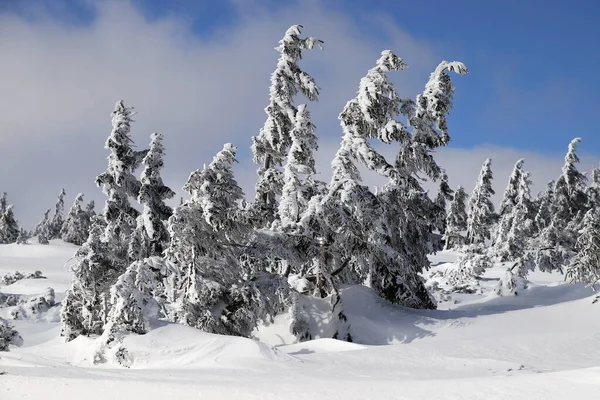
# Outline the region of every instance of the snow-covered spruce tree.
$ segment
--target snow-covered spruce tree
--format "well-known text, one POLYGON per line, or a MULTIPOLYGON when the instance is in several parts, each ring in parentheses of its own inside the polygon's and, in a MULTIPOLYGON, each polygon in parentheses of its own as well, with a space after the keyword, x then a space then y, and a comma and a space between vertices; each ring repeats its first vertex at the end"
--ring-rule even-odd
POLYGON ((572 222, 579 223, 576 220, 579 215, 581 219, 587 210, 587 197, 585 194, 585 188, 586 178, 584 174, 578 171, 575 164, 579 163, 579 159, 575 152, 577 144, 582 140, 579 138, 574 138, 569 145, 568 151, 565 157, 565 163, 562 169, 562 173, 556 181, 554 189, 554 201, 552 209, 552 213, 557 216, 557 221, 560 225, 559 228, 566 228, 572 222))
POLYGON ((592 168, 591 175, 591 180, 589 185, 586 190, 586 194, 588 203, 587 208, 590 209, 596 209, 600 210, 600 168, 592 168))
POLYGON ((578 282, 582 282, 594 287, 600 280, 600 210, 596 209, 590 209, 585 215, 582 228, 575 247, 577 253, 570 261, 567 267, 565 279, 573 283, 578 282))
POLYGON ((30 232, 21 227, 19 231, 19 235, 16 242, 18 244, 28 244, 28 240, 31 236, 30 232))
POLYGON ((95 204, 94 200, 90 200, 86 206, 85 211, 88 215, 89 220, 91 221, 94 216, 96 216, 95 208, 95 204))
POLYGON ((37 235, 38 239, 38 243, 43 244, 49 244, 49 241, 51 233, 51 223, 50 214, 51 210, 49 209, 44 213, 44 217, 36 227, 35 231, 37 235))
POLYGON ((465 239, 462 233, 467 229, 467 220, 468 218, 466 208, 466 204, 467 194, 461 186, 459 186, 454 193, 453 198, 448 211, 446 222, 446 229, 444 237, 445 243, 445 249, 448 250, 457 248, 465 244, 465 239))
POLYGON ((280 53, 276 69, 271 75, 270 96, 270 103, 265 109, 267 118, 258 136, 253 137, 252 149, 254 162, 260 165, 256 187, 255 213, 258 220, 256 225, 262 227, 269 226, 275 217, 277 211, 276 196, 280 194, 283 183, 279 168, 285 159, 292 142, 291 135, 297 111, 293 101, 294 96, 300 92, 308 99, 312 101, 316 100, 319 93, 319 88, 312 77, 301 69, 298 64, 302 57, 302 50, 311 49, 316 45, 321 46, 322 41, 314 38, 300 38, 302 25, 294 25, 289 28, 275 49, 280 53))
POLYGON ((554 197, 554 188, 555 182, 551 180, 547 185, 546 189, 538 195, 537 207, 537 211, 534 220, 534 224, 536 232, 541 232, 550 225, 552 218, 552 213, 551 208, 553 203, 554 197))
POLYGON ((9 351, 9 345, 22 346, 23 340, 18 332, 10 325, 8 321, 0 317, 0 351, 9 351))
POLYGON ((66 218, 62 226, 61 233, 62 240, 66 242, 81 245, 87 240, 89 234, 90 222, 89 214, 82 209, 83 199, 83 194, 79 193, 76 197, 74 202, 68 213, 66 218))
POLYGON ((104 147, 111 152, 108 157, 108 170, 96 177, 96 184, 102 188, 107 197, 103 214, 106 224, 103 240, 107 243, 115 266, 124 271, 129 264, 127 252, 131 233, 134 229, 139 212, 129 203, 129 197, 137 198, 141 184, 134 175, 135 169, 139 166, 148 150, 136 151, 132 149, 133 142, 130 133, 130 127, 132 120, 133 109, 125 106, 122 101, 118 101, 112 114, 112 129, 104 147))
POLYGON ((448 178, 445 172, 441 176, 437 194, 434 202, 437 208, 436 218, 435 219, 434 226, 443 237, 446 229, 447 209, 447 204, 453 200, 454 195, 454 191, 450 187, 448 183, 448 178))
POLYGON ((477 182, 469 199, 468 206, 467 233, 467 242, 470 244, 483 244, 486 239, 490 239, 490 230, 494 222, 495 218, 494 206, 491 200, 491 196, 495 194, 491 182, 493 178, 491 167, 491 159, 488 158, 484 163, 480 172, 477 182))
MULTIPOLYGON (((416 103, 404 101, 399 110, 407 116, 409 124, 413 128, 410 136, 402 135, 402 129, 398 128, 400 140, 400 150, 395 163, 396 174, 392 174, 388 185, 379 197, 385 199, 386 218, 393 234, 391 243, 401 257, 399 275, 387 280, 388 289, 393 287, 397 292, 394 302, 417 308, 435 308, 435 304, 427 291, 419 274, 430 267, 427 255, 433 250, 434 237, 431 227, 437 212, 437 208, 421 185, 421 178, 424 174, 431 181, 437 181, 443 176, 444 172, 435 161, 431 153, 434 149, 446 145, 450 140, 446 118, 452 107, 454 88, 448 72, 463 74, 468 72, 466 66, 459 62, 449 62, 443 61, 435 69, 426 85, 423 93, 417 96, 416 103)), ((386 130, 390 132, 389 124, 386 130)))
MULTIPOLYGON (((339 260, 335 264, 333 259, 328 262, 326 257, 315 257, 314 270, 318 274, 316 290, 324 295, 337 293, 336 283, 328 278, 334 271, 333 265, 345 265, 344 270, 336 276, 342 283, 357 284, 365 282, 381 295, 387 294, 390 300, 398 300, 394 289, 386 290, 385 283, 393 281, 383 269, 391 265, 393 270, 398 268, 398 264, 389 245, 381 246, 392 233, 385 220, 383 201, 378 198, 365 186, 360 184, 361 179, 356 162, 360 162, 370 170, 388 178, 396 170, 369 144, 369 139, 375 139, 389 144, 400 139, 400 135, 408 135, 405 127, 394 120, 399 113, 402 101, 386 76, 386 72, 405 69, 406 64, 389 50, 383 52, 376 64, 361 80, 357 96, 347 103, 339 117, 344 135, 339 149, 332 162, 332 179, 320 206, 322 217, 334 235, 320 238, 331 254, 335 254, 339 260), (372 272, 380 267, 382 271, 372 272), (327 288, 318 288, 327 284, 327 288)), ((341 315, 340 322, 345 320, 341 298, 333 302, 339 308, 333 313, 341 315)), ((346 329, 342 326, 342 335, 346 329)))
POLYGON ((19 232, 19 228, 18 223, 14 217, 13 206, 8 204, 7 195, 5 191, 0 198, 0 243, 4 243, 4 244, 16 242, 18 237, 19 232))
POLYGON ((515 164, 512 171, 507 185, 503 195, 499 210, 499 217, 501 218, 505 215, 512 213, 512 208, 516 205, 519 187, 521 181, 522 167, 525 159, 519 159, 515 164))
POLYGON ((68 342, 80 335, 100 335, 103 331, 109 309, 109 291, 111 284, 117 280, 120 271, 114 267, 112 260, 108 255, 110 254, 109 244, 101 240, 105 228, 101 217, 97 216, 92 221, 88 239, 78 251, 75 256, 76 262, 73 268, 73 278, 70 286, 62 303, 61 318, 62 329, 61 334, 68 342))
POLYGON ((56 239, 61 237, 61 232, 62 226, 64 222, 64 197, 66 193, 64 189, 61 189, 55 207, 54 213, 50 221, 50 234, 49 239, 56 239))
POLYGON ((489 268, 494 265, 488 255, 485 247, 480 243, 467 245, 461 250, 460 255, 457 261, 457 267, 450 270, 447 274, 448 283, 452 286, 451 291, 462 293, 472 293, 476 292, 479 286, 478 278, 489 268))
POLYGON ((16 243, 19 236, 20 227, 19 229, 18 221, 15 218, 13 210, 13 205, 7 205, 4 210, 0 216, 0 243, 16 243))
POLYGON ((289 289, 284 279, 279 277, 268 279, 257 274, 250 274, 241 267, 240 259, 246 250, 245 244, 252 230, 240 205, 243 193, 233 176, 232 167, 235 160, 236 148, 227 143, 208 166, 191 174, 184 188, 191 198, 175 209, 168 222, 171 241, 165 253, 167 259, 177 265, 177 272, 169 274, 165 280, 165 291, 168 305, 166 312, 169 320, 185 324, 209 332, 244 336, 248 336, 259 321, 282 310, 283 299, 289 297, 289 289))
POLYGON ((306 209, 312 193, 310 189, 306 187, 307 181, 306 179, 302 181, 300 175, 311 175, 316 173, 315 167, 314 152, 318 149, 317 138, 314 133, 315 127, 312 123, 306 105, 303 104, 298 107, 298 111, 295 120, 294 127, 290 134, 292 141, 287 157, 287 162, 284 171, 284 184, 279 205, 279 218, 283 227, 295 225, 300 220, 300 216, 306 209))
POLYGON ((164 164, 163 160, 165 152, 162 142, 163 138, 161 134, 153 133, 151 137, 151 141, 149 150, 142 162, 145 167, 141 175, 141 187, 139 192, 138 201, 143 207, 143 211, 137 219, 137 225, 129 244, 129 259, 134 260, 140 260, 152 256, 160 256, 168 244, 169 236, 165 222, 172 214, 172 208, 165 204, 165 200, 172 198, 176 194, 169 187, 165 186, 160 175, 160 171, 164 164))
POLYGON ((498 230, 501 240, 497 239, 494 246, 494 255, 498 257, 503 261, 516 260, 523 256, 527 247, 529 239, 533 231, 533 221, 530 217, 531 213, 531 199, 530 188, 531 182, 528 172, 521 171, 515 204, 513 205, 510 213, 503 216, 498 230))

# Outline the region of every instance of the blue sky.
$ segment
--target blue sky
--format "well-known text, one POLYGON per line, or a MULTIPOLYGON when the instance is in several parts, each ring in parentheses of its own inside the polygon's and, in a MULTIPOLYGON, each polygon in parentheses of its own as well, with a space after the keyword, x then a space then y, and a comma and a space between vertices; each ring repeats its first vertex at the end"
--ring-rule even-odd
MULTIPOLYGON (((325 10, 343 12, 353 20, 361 34, 385 38, 385 33, 369 17, 374 14, 386 15, 410 35, 431 45, 439 59, 460 59, 472 70, 468 78, 459 81, 456 99, 457 106, 452 115, 453 146, 466 147, 489 144, 561 153, 570 139, 576 135, 584 138, 583 150, 598 154, 600 146, 600 136, 593 117, 598 106, 596 93, 600 92, 600 80, 595 78, 600 60, 600 46, 597 42, 600 37, 600 2, 592 0, 559 1, 555 0, 508 0, 504 1, 470 0, 447 1, 435 0, 414 1, 410 0, 323 0, 325 10)), ((189 34, 208 40, 222 29, 235 25, 243 12, 252 14, 252 7, 278 9, 303 1, 225 1, 181 0, 159 1, 136 0, 132 2, 149 20, 162 18, 166 15, 176 15, 190 23, 189 34)), ((96 15, 89 2, 77 0, 58 2, 39 2, 40 6, 67 23, 88 24, 96 15)), ((25 15, 32 15, 32 7, 21 0, 4 0, 6 9, 25 15)))
MULTIPOLYGON (((600 136, 594 120, 600 83, 595 77, 600 60, 600 5, 597 1, 489 0, 394 0, 218 1, 168 0, 95 1, 89 0, 0 0, 0 98, 0 144, 5 151, 0 161, 0 183, 15 203, 32 212, 29 222, 39 219, 63 185, 71 197, 79 191, 102 202, 102 194, 93 185, 93 178, 106 167, 103 143, 110 129, 110 112, 116 100, 123 99, 139 111, 133 131, 138 146, 145 146, 152 131, 163 132, 168 153, 164 175, 174 189, 180 189, 189 173, 209 161, 227 140, 239 146, 239 179, 250 199, 256 169, 249 156, 250 137, 257 134, 265 118, 263 110, 268 101, 268 82, 278 54, 272 50, 289 24, 305 24, 304 34, 325 40, 325 50, 307 52, 302 64, 323 89, 319 103, 310 105, 321 146, 317 160, 327 180, 327 166, 339 144, 341 133, 337 117, 346 101, 354 96, 360 79, 387 47, 405 59, 410 68, 390 76, 403 96, 414 96, 422 89, 429 74, 441 60, 462 60, 470 69, 469 75, 453 77, 456 87, 455 106, 449 121, 452 144, 435 155, 449 172, 451 185, 471 186, 484 159, 492 156, 499 194, 516 159, 526 157, 538 191, 559 173, 564 153, 572 137, 583 137, 579 152, 585 155, 582 170, 597 164, 600 153, 600 136), (36 185, 40 195, 31 199, 23 181, 36 185)), ((386 155, 393 158, 395 149, 387 149, 386 155)))

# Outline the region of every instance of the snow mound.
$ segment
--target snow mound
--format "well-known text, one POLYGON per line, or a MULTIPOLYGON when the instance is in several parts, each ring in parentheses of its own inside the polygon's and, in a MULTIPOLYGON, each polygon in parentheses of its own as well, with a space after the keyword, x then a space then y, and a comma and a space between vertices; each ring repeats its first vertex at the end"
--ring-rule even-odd
POLYGON ((317 353, 329 353, 360 350, 369 347, 364 345, 326 338, 323 338, 310 341, 284 346, 277 348, 290 355, 295 355, 317 353))
POLYGON ((264 363, 291 362, 298 360, 261 342, 241 337, 224 336, 206 333, 194 328, 169 323, 155 329, 144 335, 131 335, 124 337, 120 347, 125 349, 130 363, 130 368, 146 369, 169 368, 198 368, 209 367, 242 368, 264 363))

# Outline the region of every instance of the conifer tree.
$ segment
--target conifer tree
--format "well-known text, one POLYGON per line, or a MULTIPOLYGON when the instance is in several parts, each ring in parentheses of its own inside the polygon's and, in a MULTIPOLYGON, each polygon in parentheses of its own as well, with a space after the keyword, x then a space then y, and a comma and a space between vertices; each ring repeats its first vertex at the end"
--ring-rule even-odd
POLYGON ((112 260, 107 257, 109 253, 108 244, 101 240, 104 230, 103 222, 99 217, 95 217, 92 222, 88 239, 75 255, 76 263, 73 268, 73 279, 64 299, 61 314, 62 335, 68 342, 80 335, 98 335, 102 334, 109 309, 109 290, 112 283, 117 279, 120 272, 113 267, 112 260))
POLYGON ((467 228, 467 220, 468 218, 466 208, 466 203, 467 195, 463 188, 459 186, 454 193, 453 199, 450 205, 446 223, 446 231, 444 236, 445 242, 445 249, 448 250, 456 248, 464 244, 465 243, 465 239, 462 234, 467 228))
POLYGON ((62 225, 61 234, 62 240, 66 242, 81 245, 87 240, 89 234, 90 220, 88 213, 82 209, 83 199, 83 194, 79 193, 76 197, 74 202, 68 213, 67 217, 62 225))
POLYGON ((522 167, 525 159, 519 159, 514 166, 512 171, 500 205, 499 212, 499 217, 501 218, 508 214, 512 213, 512 208, 516 205, 519 185, 521 181, 522 167))
POLYGON ((103 240, 107 243, 110 250, 114 265, 124 271, 129 262, 127 252, 131 233, 136 223, 139 212, 129 203, 129 196, 137 198, 141 184, 134 175, 135 169, 139 166, 148 150, 136 151, 132 149, 133 142, 130 133, 133 109, 125 106, 122 101, 118 101, 112 114, 112 130, 104 147, 111 152, 108 158, 108 169, 96 178, 96 184, 102 187, 107 197, 103 214, 106 224, 103 240))
POLYGON ((571 282, 582 282, 594 287, 594 285, 600 281, 600 212, 596 209, 590 209, 585 215, 582 228, 576 244, 576 254, 570 261, 567 267, 565 279, 571 282))
POLYGON ((530 189, 531 181, 527 172, 522 172, 520 178, 516 202, 509 215, 505 215, 504 220, 509 222, 510 227, 506 236, 506 242, 496 242, 496 255, 500 257, 502 261, 512 260, 516 260, 524 256, 528 241, 531 235, 533 222, 529 217, 531 200, 530 189))
POLYGON ((579 163, 579 159, 575 152, 577 144, 582 140, 579 138, 574 138, 569 145, 568 151, 565 157, 565 163, 562 169, 562 173, 556 181, 554 189, 554 201, 552 209, 554 215, 556 215, 559 228, 566 228, 568 224, 576 219, 578 215, 582 216, 586 212, 587 200, 585 193, 585 186, 586 178, 584 174, 578 171, 575 164, 579 163))
POLYGON ((55 210, 50 223, 50 234, 49 239, 55 239, 61 237, 61 232, 62 226, 64 222, 64 197, 66 193, 64 189, 61 189, 55 206, 55 210))
POLYGON ((554 188, 555 182, 551 180, 547 185, 545 191, 540 194, 538 200, 538 206, 534 221, 535 228, 537 232, 541 232, 550 225, 552 218, 551 208, 553 203, 554 197, 554 188))
POLYGON ((596 209, 600 210, 600 168, 592 168, 591 174, 591 178, 590 185, 586 190, 586 195, 588 203, 587 208, 590 209, 596 209))
POLYGON ((302 25, 294 25, 287 30, 276 49, 280 54, 275 71, 271 74, 270 101, 265 110, 267 118, 257 137, 253 137, 252 151, 254 158, 254 162, 261 165, 258 173, 259 177, 256 186, 256 202, 257 212, 265 221, 268 226, 273 220, 277 211, 276 196, 281 193, 282 183, 281 172, 278 168, 284 161, 292 142, 291 135, 297 111, 293 101, 294 96, 300 92, 311 101, 316 100, 319 93, 319 88, 312 77, 301 69, 298 64, 302 57, 302 50, 311 49, 316 45, 321 46, 322 41, 314 38, 300 38, 302 25))
POLYGON ((191 197, 176 209, 168 222, 171 241, 166 251, 166 258, 178 266, 179 273, 167 277, 166 290, 169 304, 168 317, 171 321, 182 323, 210 332, 225 333, 226 329, 216 309, 227 303, 227 289, 241 281, 243 272, 239 266, 239 247, 228 245, 232 242, 243 243, 246 227, 241 217, 239 203, 244 194, 233 177, 232 167, 235 160, 236 149, 232 144, 226 144, 209 165, 192 173, 184 189, 191 197))
POLYGON ((484 163, 481 170, 476 184, 470 197, 468 205, 467 234, 467 242, 470 244, 483 244, 486 239, 490 239, 490 230, 495 219, 494 206, 491 200, 491 196, 495 194, 491 184, 493 177, 491 169, 491 159, 488 158, 484 163))
POLYGON ((0 199, 0 243, 15 243, 18 238, 20 229, 17 221, 15 218, 13 210, 13 205, 9 205, 7 199, 7 194, 3 193, 2 197, 0 199))
POLYGON ((163 138, 161 134, 155 133, 151 135, 151 141, 149 150, 142 162, 145 167, 141 175, 141 187, 139 192, 138 201, 143 207, 142 213, 137 219, 137 226, 132 235, 129 246, 129 259, 134 260, 140 260, 152 256, 161 256, 170 238, 165 223, 172 214, 172 209, 165 204, 165 200, 172 198, 175 194, 170 188, 164 185, 160 173, 163 166, 164 148, 162 142, 163 138))
POLYGON ((287 161, 284 171, 284 179, 285 183, 283 187, 282 194, 279 206, 279 217, 283 226, 291 226, 295 224, 299 221, 302 214, 306 209, 312 193, 310 188, 305 186, 311 185, 308 179, 301 181, 299 175, 310 175, 316 173, 315 166, 314 153, 318 148, 317 139, 314 133, 315 127, 312 123, 306 105, 302 104, 298 108, 294 126, 291 132, 292 143, 288 152, 287 161))
POLYGON ((3 192, 1 197, 0 198, 0 212, 3 213, 6 209, 8 205, 7 194, 6 192, 3 192))
POLYGON ((443 237, 446 229, 447 207, 448 202, 452 201, 454 192, 450 187, 448 183, 448 178, 446 174, 447 173, 443 173, 440 179, 438 190, 436 197, 434 201, 437 211, 434 226, 443 237))
POLYGON ((44 214, 44 217, 40 223, 36 227, 35 231, 37 235, 39 244, 49 244, 49 242, 51 231, 51 221, 49 216, 51 211, 49 208, 44 214))
POLYGON ((95 204, 94 200, 90 200, 86 206, 85 211, 87 214, 90 221, 92 220, 94 216, 96 216, 95 208, 95 204))

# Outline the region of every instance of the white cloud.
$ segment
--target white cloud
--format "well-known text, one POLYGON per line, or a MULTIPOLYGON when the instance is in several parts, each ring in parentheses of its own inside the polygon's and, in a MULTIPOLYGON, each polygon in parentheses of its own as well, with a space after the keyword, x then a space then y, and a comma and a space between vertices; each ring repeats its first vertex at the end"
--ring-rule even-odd
MULTIPOLYGON (((403 96, 414 96, 422 87, 439 60, 434 48, 425 42, 414 39, 382 15, 366 16, 379 23, 382 35, 371 37, 343 11, 328 8, 318 1, 309 1, 278 8, 274 11, 258 8, 248 9, 241 1, 236 26, 221 27, 208 39, 193 36, 186 18, 171 15, 150 22, 128 2, 93 2, 98 16, 88 26, 65 24, 52 17, 25 19, 13 14, 0 14, 0 148, 0 191, 7 191, 19 219, 31 227, 42 215, 44 209, 52 206, 60 187, 67 188, 70 203, 75 194, 82 191, 102 204, 103 196, 93 184, 95 176, 105 168, 107 152, 102 147, 110 129, 110 113, 116 100, 122 99, 139 111, 133 129, 134 139, 139 147, 146 146, 152 131, 164 133, 167 156, 164 177, 167 183, 179 191, 191 171, 210 161, 223 142, 234 142, 240 149, 239 181, 251 198, 256 169, 249 157, 250 136, 256 135, 265 118, 263 110, 267 103, 269 78, 278 54, 272 49, 289 25, 300 23, 305 26, 305 34, 325 39, 325 50, 307 52, 302 66, 316 78, 322 89, 321 101, 310 105, 322 144, 319 163, 325 170, 339 142, 340 130, 336 117, 347 100, 354 96, 359 80, 386 47, 394 50, 409 64, 409 68, 393 77, 403 96)), ((474 182, 481 159, 470 152, 448 149, 440 153, 440 162, 450 170, 452 185, 474 182)), ((555 171, 562 165, 559 158, 555 171)), ((540 156, 541 166, 546 159, 540 156)))

